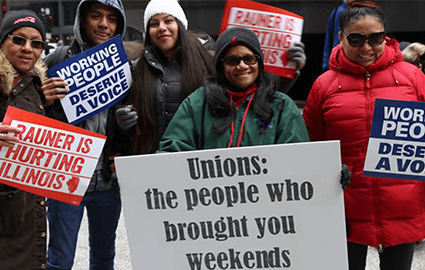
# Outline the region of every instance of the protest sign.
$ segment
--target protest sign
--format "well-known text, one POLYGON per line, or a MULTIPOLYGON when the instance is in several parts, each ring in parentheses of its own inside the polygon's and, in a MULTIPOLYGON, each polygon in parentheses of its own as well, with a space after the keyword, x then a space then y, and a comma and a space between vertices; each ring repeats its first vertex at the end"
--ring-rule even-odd
POLYGON ((363 174, 367 176, 384 177, 402 179, 421 180, 425 180, 425 123, 424 119, 425 111, 425 102, 420 102, 376 99, 370 137, 367 152, 363 174))
POLYGON ((110 107, 119 101, 127 94, 132 82, 131 72, 128 60, 122 43, 121 36, 118 35, 113 38, 62 62, 48 70, 49 77, 62 77, 69 85, 69 91, 65 97, 60 100, 64 109, 68 122, 75 125, 92 116, 110 107))
POLYGON ((79 205, 85 193, 102 150, 106 137, 56 120, 9 106, 2 123, 19 128, 22 132, 18 134, 10 133, 11 136, 18 136, 20 142, 15 142, 13 147, 1 147, 0 154, 0 182, 31 193, 76 205, 79 205))
POLYGON ((295 73, 296 67, 294 63, 288 61, 287 56, 287 49, 291 47, 293 43, 301 40, 303 24, 303 17, 291 12, 275 7, 246 0, 227 0, 225 7, 220 29, 219 34, 225 30, 232 27, 242 27, 247 28, 255 32, 259 39, 264 56, 264 62, 265 70, 280 76, 288 78, 293 78, 295 73))
POLYGON ((304 270, 317 269, 340 270, 347 269, 346 239, 342 189, 340 183, 341 169, 339 141, 306 143, 247 147, 123 157, 115 158, 133 267, 135 269, 177 269, 181 270, 220 269, 251 269, 276 268, 304 270))

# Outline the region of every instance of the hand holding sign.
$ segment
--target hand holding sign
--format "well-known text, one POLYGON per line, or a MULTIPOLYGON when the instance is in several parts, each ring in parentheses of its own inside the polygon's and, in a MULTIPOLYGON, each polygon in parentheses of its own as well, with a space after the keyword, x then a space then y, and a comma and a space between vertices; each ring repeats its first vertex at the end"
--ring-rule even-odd
POLYGON ((301 42, 295 42, 292 47, 289 48, 287 52, 289 53, 286 56, 289 61, 296 63, 296 69, 299 70, 300 70, 305 66, 306 62, 306 56, 304 50, 305 47, 303 43, 301 42))
POLYGON ((66 85, 61 80, 50 80, 44 87, 43 91, 46 97, 47 105, 57 98, 61 98, 61 103, 69 123, 73 124, 77 124, 94 115, 114 105, 126 95, 131 85, 132 81, 130 66, 124 49, 120 34, 105 42, 83 52, 64 61, 48 70, 49 77, 59 77, 66 81, 66 85), (69 91, 62 91, 57 87, 69 86, 69 91), (62 94, 58 97, 54 96, 59 93, 62 94))
MULTIPOLYGON (((65 123, 9 106, 5 116, 3 122, 15 127, 0 125, 0 132, 5 131, 10 132, 4 139, 17 142, 9 147, 0 147, 0 183, 4 184, 35 194, 76 205, 79 205, 84 195, 102 150, 106 137, 65 123), (14 136, 11 132, 15 132, 14 136)), ((7 142, 0 137, 0 145, 7 142)))
POLYGON ((13 132, 16 134, 20 133, 22 131, 18 128, 7 125, 0 124, 0 146, 12 147, 13 146, 13 142, 17 142, 20 140, 15 136, 7 135, 8 132, 13 132))
POLYGON ((55 77, 49 79, 44 82, 41 88, 42 91, 44 95, 46 101, 46 105, 49 106, 53 104, 54 100, 65 97, 66 93, 69 92, 68 85, 65 80, 59 77, 55 77))

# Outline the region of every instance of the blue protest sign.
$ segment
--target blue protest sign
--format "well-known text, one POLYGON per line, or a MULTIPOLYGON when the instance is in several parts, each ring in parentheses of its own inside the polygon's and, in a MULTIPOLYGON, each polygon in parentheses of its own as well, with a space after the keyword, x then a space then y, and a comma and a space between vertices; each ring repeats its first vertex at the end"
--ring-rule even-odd
POLYGON ((64 110, 69 123, 73 124, 77 124, 90 117, 110 107, 119 101, 127 94, 132 82, 131 72, 129 62, 126 55, 121 37, 122 36, 118 35, 107 41, 64 61, 48 70, 49 77, 62 77, 69 85, 69 92, 61 101, 64 110))
POLYGON ((369 176, 384 177, 392 178, 418 180, 425 180, 425 124, 424 120, 425 116, 425 102, 404 101, 376 99, 373 120, 363 175, 369 176))

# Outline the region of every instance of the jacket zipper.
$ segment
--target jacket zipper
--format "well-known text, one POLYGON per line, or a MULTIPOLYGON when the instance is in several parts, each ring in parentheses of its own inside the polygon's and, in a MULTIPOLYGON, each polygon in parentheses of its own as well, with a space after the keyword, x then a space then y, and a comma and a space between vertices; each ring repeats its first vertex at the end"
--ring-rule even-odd
MULTIPOLYGON (((367 116, 366 118, 368 130, 369 129, 370 131, 372 119, 371 108, 370 91, 369 91, 371 87, 370 80, 371 75, 367 70, 365 74, 366 78, 366 87, 365 92, 367 116)), ((381 223, 379 211, 375 210, 375 212, 377 216, 375 220, 375 222, 377 229, 378 248, 378 252, 381 253, 383 252, 383 247, 381 243, 379 243, 381 240, 381 234, 380 227, 381 223)), ((375 209, 378 209, 379 203, 377 198, 378 198, 379 187, 377 183, 377 178, 373 178, 372 189, 373 189, 375 209)))

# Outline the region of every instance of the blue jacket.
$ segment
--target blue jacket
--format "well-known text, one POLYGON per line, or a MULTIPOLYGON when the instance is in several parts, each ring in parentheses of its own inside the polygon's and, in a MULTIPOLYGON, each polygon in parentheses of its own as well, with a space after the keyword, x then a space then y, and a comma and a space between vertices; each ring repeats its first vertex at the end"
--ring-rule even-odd
POLYGON ((339 18, 344 11, 347 9, 346 0, 343 0, 341 5, 334 9, 331 13, 328 19, 324 49, 323 54, 322 69, 326 71, 329 67, 329 58, 331 54, 332 49, 337 45, 339 44, 339 40, 338 35, 339 31, 341 30, 339 24, 339 18))

